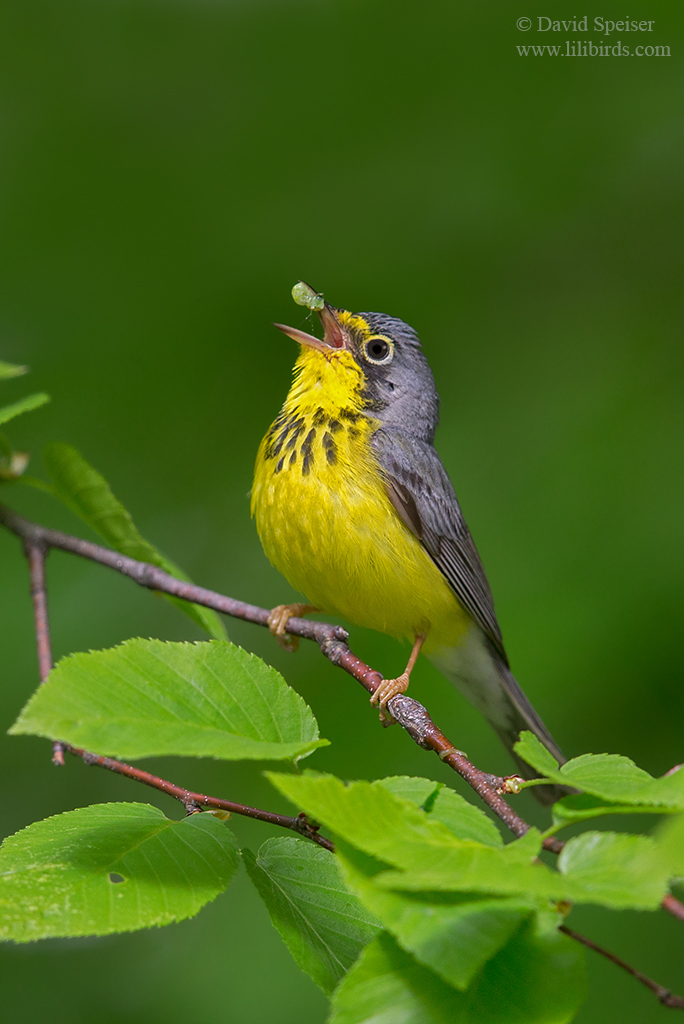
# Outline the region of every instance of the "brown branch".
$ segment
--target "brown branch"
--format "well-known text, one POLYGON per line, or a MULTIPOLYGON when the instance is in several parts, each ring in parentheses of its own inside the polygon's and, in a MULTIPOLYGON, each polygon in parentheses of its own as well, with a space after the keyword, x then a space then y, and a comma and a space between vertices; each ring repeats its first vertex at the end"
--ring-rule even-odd
MULTIPOLYGON (((24 551, 29 565, 30 579, 30 589, 34 610, 34 617, 39 671, 41 682, 45 680, 52 668, 52 660, 46 586, 45 563, 48 547, 42 542, 27 538, 24 542, 24 551)), ((58 741, 53 741, 53 762, 59 766, 64 765, 64 745, 58 741)))
POLYGON ((664 898, 661 904, 663 908, 682 921, 684 921, 684 904, 670 894, 667 894, 664 898))
POLYGON ((182 803, 189 814, 204 808, 214 808, 241 815, 292 830, 312 840, 330 851, 334 849, 333 843, 318 833, 318 826, 311 822, 303 812, 295 817, 275 813, 185 789, 143 770, 114 759, 89 752, 69 745, 65 745, 66 751, 89 765, 101 767, 149 786, 174 798, 182 803))
POLYGON ((633 977, 650 989, 664 1006, 671 1008, 684 1009, 684 999, 672 993, 662 986, 628 964, 620 958, 606 950, 589 939, 561 924, 559 930, 607 959, 629 973, 633 977))
MULTIPOLYGON (((0 522, 22 539, 30 563, 41 679, 50 671, 51 662, 44 567, 45 554, 52 546, 111 568, 129 577, 142 586, 171 595, 262 626, 267 626, 270 611, 177 579, 159 568, 130 558, 88 541, 32 523, 0 504, 0 522)), ((400 693, 387 704, 393 716, 419 746, 432 751, 460 775, 516 836, 523 836, 530 827, 501 796, 507 790, 505 778, 486 773, 477 768, 448 739, 435 724, 422 704, 400 693)), ((177 799, 191 812, 204 806, 230 811, 291 829, 333 851, 333 843, 318 834, 317 827, 302 814, 294 818, 265 811, 186 790, 149 773, 119 761, 59 743, 60 748, 82 759, 85 763, 102 767, 148 785, 177 799)), ((342 627, 291 616, 285 626, 289 634, 317 642, 323 654, 334 664, 344 669, 372 694, 384 677, 358 658, 347 645, 348 634, 342 627)), ((618 965, 649 988, 665 1006, 684 1009, 684 1001, 587 938, 561 925, 561 931, 618 965)), ((664 909, 684 920, 684 905, 668 894, 661 903, 664 909)), ((544 839, 544 849, 559 853, 566 844, 553 837, 544 839)))

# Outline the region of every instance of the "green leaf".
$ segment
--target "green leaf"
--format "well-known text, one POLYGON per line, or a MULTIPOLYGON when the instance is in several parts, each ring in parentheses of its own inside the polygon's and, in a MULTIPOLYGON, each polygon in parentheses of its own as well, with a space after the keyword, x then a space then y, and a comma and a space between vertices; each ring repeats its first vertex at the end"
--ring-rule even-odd
POLYGON ((26 705, 10 731, 59 738, 71 744, 125 759, 170 755, 240 759, 296 759, 327 743, 319 738, 317 723, 309 707, 275 670, 256 657, 226 641, 208 641, 191 644, 134 639, 114 648, 88 653, 78 653, 61 660, 26 705))
POLYGON ((391 936, 384 934, 369 945, 334 994, 330 1024, 504 1024, 567 1024, 574 1016, 584 996, 584 951, 579 945, 555 930, 546 931, 531 922, 519 930, 485 967, 467 991, 457 992, 398 946, 391 936))
POLYGON ((374 917, 346 887, 333 854, 307 840, 292 838, 275 838, 263 843, 255 859, 251 851, 243 850, 243 857, 248 873, 267 906, 272 922, 281 935, 296 962, 329 995, 367 944, 378 934, 380 926, 374 917))
POLYGON ((419 777, 395 776, 375 781, 374 786, 380 786, 399 797, 411 801, 427 811, 434 820, 441 821, 458 838, 471 839, 493 846, 503 846, 503 840, 497 827, 483 811, 470 803, 463 797, 443 784, 419 777))
POLYGON ((378 784, 360 781, 345 785, 333 776, 317 775, 308 772, 296 777, 268 773, 268 777, 281 792, 351 845, 388 865, 401 869, 378 877, 378 883, 391 888, 428 890, 479 891, 512 895, 527 893, 563 899, 567 898, 568 883, 544 866, 532 863, 541 846, 541 834, 534 828, 525 836, 500 849, 470 840, 460 840, 443 824, 408 801, 402 800, 378 784))
POLYGON ((344 979, 334 994, 332 1002, 332 1012, 328 1024, 458 1024, 460 1018, 456 1016, 454 1003, 457 996, 456 991, 401 949, 389 935, 382 934, 364 950, 359 960, 344 979))
POLYGON ((168 924, 194 915, 228 886, 239 863, 235 839, 227 827, 208 814, 195 814, 180 821, 168 820, 159 809, 143 804, 117 803, 91 806, 67 812, 33 824, 5 840, 0 850, 0 938, 21 943, 47 937, 100 935, 168 924))
POLYGON ((649 805, 612 803, 604 799, 583 793, 567 796, 553 804, 552 813, 554 825, 562 827, 575 823, 606 815, 621 814, 641 814, 645 813, 662 814, 673 813, 673 808, 660 805, 649 805))
POLYGON ((661 857, 664 859, 670 877, 684 877, 684 815, 680 815, 663 824, 655 835, 661 857))
POLYGON ((553 779, 558 772, 559 768, 558 762, 536 736, 531 731, 521 731, 519 741, 514 745, 514 750, 524 761, 537 769, 542 777, 553 779))
POLYGON ((445 787, 439 791, 429 812, 431 819, 440 821, 460 839, 470 839, 490 846, 503 847, 503 838, 495 823, 479 808, 475 806, 453 790, 445 787))
POLYGON ((565 1024, 573 1019, 585 996, 585 952, 579 943, 558 932, 556 926, 545 927, 543 914, 525 924, 489 962, 464 997, 468 1002, 468 1009, 463 1019, 464 1024, 565 1024))
POLYGON ((684 769, 658 779, 654 778, 625 756, 606 754, 585 754, 571 760, 560 767, 536 737, 531 732, 522 732, 521 738, 515 746, 515 752, 545 777, 560 783, 583 791, 611 802, 668 807, 672 810, 684 809, 684 769))
MULTIPOLYGON (((53 442, 45 447, 44 460, 53 485, 52 493, 86 523, 109 545, 124 555, 156 566, 185 582, 191 582, 187 575, 139 534, 128 511, 113 494, 105 479, 72 446, 53 442)), ((169 595, 161 595, 188 615, 215 639, 226 639, 226 633, 223 623, 215 611, 169 595)))
POLYGON ((3 424, 16 417, 26 412, 31 411, 45 404, 50 401, 50 397, 44 393, 37 393, 19 400, 0 409, 0 424, 3 424))
POLYGON ((333 777, 305 773, 299 777, 268 774, 278 789, 344 841, 390 868, 374 875, 375 886, 398 892, 454 892, 517 896, 535 902, 542 898, 638 909, 655 909, 664 895, 667 872, 647 837, 600 835, 599 840, 582 837, 571 840, 561 858, 562 872, 552 870, 537 860, 542 835, 534 828, 521 838, 498 848, 470 840, 460 840, 441 823, 409 802, 372 783, 356 782, 346 785, 333 777))
POLYGON ((631 908, 649 910, 657 909, 667 891, 668 871, 659 857, 655 841, 650 836, 603 832, 586 832, 567 841, 558 859, 558 871, 572 879, 573 890, 581 896, 582 902, 597 903, 617 909, 631 908))
POLYGON ((412 802, 425 809, 432 805, 437 794, 443 787, 443 783, 437 782, 420 777, 398 776, 393 776, 378 780, 373 784, 383 788, 401 798, 412 802))
POLYGON ((11 364, 0 361, 0 380, 7 379, 22 375, 28 372, 28 367, 11 364))
POLYGON ((476 973, 509 939, 525 918, 531 915, 536 907, 517 898, 484 899, 465 894, 443 893, 396 893, 377 887, 373 879, 383 866, 342 842, 337 850, 347 883, 369 910, 373 912, 404 949, 414 955, 418 961, 435 971, 443 980, 462 990, 467 988, 476 973))

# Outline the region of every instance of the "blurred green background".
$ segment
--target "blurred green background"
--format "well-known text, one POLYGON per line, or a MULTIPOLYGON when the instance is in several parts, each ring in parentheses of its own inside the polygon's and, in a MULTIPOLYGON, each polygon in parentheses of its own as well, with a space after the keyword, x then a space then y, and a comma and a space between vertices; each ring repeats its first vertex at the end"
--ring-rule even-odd
MULTIPOLYGON (((443 399, 438 443, 488 570, 515 673, 567 753, 619 751, 657 775, 684 758, 681 638, 684 599, 682 335, 683 10, 652 0, 644 10, 608 0, 588 16, 655 18, 653 36, 622 41, 668 44, 671 58, 523 58, 515 46, 578 37, 517 31, 517 17, 584 15, 552 0, 538 9, 501 2, 138 0, 24 0, 0 5, 1 168, 0 359, 30 364, 33 376, 3 383, 3 401, 45 388, 54 402, 9 427, 15 445, 33 452, 32 472, 41 474, 40 449, 47 440, 69 441, 103 472, 147 536, 203 584, 269 607, 293 593, 264 559, 248 512, 253 456, 288 387, 295 346, 271 327, 273 320, 305 326, 304 311, 292 305, 289 287, 302 276, 338 305, 399 315, 419 329, 443 399)), ((118 1022, 323 1022, 326 1000, 295 967, 244 875, 197 919, 158 932, 3 948, 0 957, 2 1003, 9 1020, 118 1022)), ((256 627, 229 622, 230 637, 276 665, 312 706, 331 745, 308 763, 350 778, 409 773, 461 783, 397 729, 381 731, 361 689, 306 646, 293 658, 256 627)), ((55 654, 113 645, 128 636, 200 637, 183 615, 106 570, 54 552, 48 561, 55 654)), ((75 761, 54 770, 46 743, 22 737, 2 739, 3 836, 43 816, 100 800, 148 800, 179 817, 177 804, 75 761)), ((16 539, 0 532, 0 707, 3 733, 37 683, 27 574, 16 539)), ((666 916, 581 910, 569 922, 675 990, 684 990, 683 926, 666 916)), ((512 765, 482 720, 427 662, 418 665, 411 691, 480 766, 505 773, 512 765)), ((640 985, 594 955, 590 963, 591 996, 578 1022, 661 1022, 670 1017, 640 985)), ((274 809, 287 806, 261 778, 262 765, 163 760, 152 767, 189 787, 274 809)), ((26 514, 75 533, 85 530, 70 514, 22 486, 7 485, 0 497, 26 514)), ((398 671, 405 653, 391 640, 355 629, 352 646, 386 674, 398 671)), ((262 824, 234 820, 235 831, 253 849, 271 833, 262 824)), ((531 798, 521 796, 521 813, 543 822, 531 798)), ((637 829, 652 823, 622 819, 617 827, 637 829)))

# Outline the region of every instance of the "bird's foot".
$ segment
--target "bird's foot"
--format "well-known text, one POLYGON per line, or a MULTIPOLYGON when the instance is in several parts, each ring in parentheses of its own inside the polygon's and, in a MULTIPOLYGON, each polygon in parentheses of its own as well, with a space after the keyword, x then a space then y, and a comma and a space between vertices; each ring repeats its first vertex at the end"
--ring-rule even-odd
POLYGON ((293 652, 297 650, 299 643, 299 638, 286 633, 286 624, 291 617, 300 617, 317 610, 314 606, 302 603, 294 603, 275 606, 270 612, 267 621, 270 632, 277 640, 281 647, 288 651, 293 652))
POLYGON ((370 700, 371 704, 379 707, 379 716, 381 724, 386 727, 396 723, 387 706, 388 702, 396 695, 405 693, 408 688, 410 679, 410 671, 405 671, 402 675, 395 679, 387 679, 383 680, 371 696, 370 700))

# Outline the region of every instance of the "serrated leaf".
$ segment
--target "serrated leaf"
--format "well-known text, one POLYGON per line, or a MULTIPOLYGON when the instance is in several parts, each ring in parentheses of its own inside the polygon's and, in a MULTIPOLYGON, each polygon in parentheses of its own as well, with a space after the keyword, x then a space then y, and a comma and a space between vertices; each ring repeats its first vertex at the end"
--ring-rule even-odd
POLYGON ((582 902, 591 902, 618 909, 631 908, 649 910, 656 910, 667 891, 668 871, 659 858, 655 841, 650 836, 605 832, 587 832, 568 840, 558 858, 558 871, 572 879, 573 890, 583 893, 582 902))
POLYGON ((583 793, 568 796, 556 802, 552 809, 553 824, 564 827, 568 825, 606 815, 644 814, 642 813, 663 814, 673 813, 674 809, 660 805, 648 805, 613 803, 590 794, 583 793))
POLYGON ((179 643, 134 639, 114 648, 88 653, 77 653, 61 660, 29 701, 10 731, 56 738, 104 754, 127 759, 166 755, 245 759, 295 759, 327 743, 319 738, 317 723, 309 707, 271 666, 227 641, 179 643))
POLYGON ((408 800, 423 808, 427 805, 431 805, 438 792, 443 788, 443 783, 437 782, 420 777, 400 776, 393 776, 374 781, 374 785, 382 787, 402 799, 408 800))
POLYGON ((411 801, 427 811, 434 820, 441 821, 457 838, 472 839, 493 846, 503 846, 503 840, 497 827, 482 810, 469 803, 464 797, 440 783, 419 777, 395 776, 377 780, 373 784, 384 788, 403 799, 411 801))
POLYGON ((179 821, 168 820, 160 810, 148 805, 120 803, 91 806, 67 812, 33 824, 5 840, 0 850, 0 938, 21 943, 47 937, 100 935, 168 924, 192 916, 227 887, 238 866, 238 853, 234 837, 227 827, 210 815, 196 814, 179 821))
POLYGON ((383 934, 368 947, 334 994, 330 1024, 504 1024, 567 1024, 574 1016, 584 996, 584 950, 558 931, 540 931, 532 923, 521 928, 484 968, 467 992, 457 992, 398 946, 391 936, 383 934))
POLYGON ((520 733, 520 737, 514 747, 514 751, 527 763, 536 768, 542 777, 553 779, 560 768, 558 762, 548 750, 532 732, 524 730, 520 733))
POLYGON ((0 408, 0 425, 5 423, 26 412, 36 409, 50 401, 50 397, 44 393, 35 393, 2 408, 0 408))
MULTIPOLYGON (((664 892, 667 873, 662 864, 643 844, 615 841, 613 874, 607 869, 612 853, 603 858, 599 843, 593 860, 567 856, 562 874, 540 863, 536 857, 541 845, 541 834, 534 829, 500 849, 470 840, 460 840, 442 824, 412 804, 369 782, 356 782, 346 785, 332 776, 305 774, 297 777, 267 773, 278 789, 342 840, 388 867, 374 876, 374 885, 397 892, 453 892, 516 896, 533 901, 544 899, 655 910, 664 892)), ((626 840, 641 838, 626 836, 626 840)))
POLYGON ((243 857, 249 875, 266 904, 272 922, 281 935, 298 965, 327 993, 331 992, 358 957, 361 951, 379 932, 380 926, 376 919, 349 890, 344 883, 334 855, 307 840, 292 838, 275 838, 263 843, 255 859, 249 850, 243 850, 243 857))
POLYGON ((621 755, 605 754, 585 754, 571 760, 560 767, 536 737, 530 732, 523 732, 514 749, 516 753, 545 777, 566 786, 570 786, 612 802, 666 807, 684 810, 684 770, 659 778, 654 778, 638 766, 630 759, 621 755))
POLYGON ((503 895, 531 894, 567 899, 568 884, 556 873, 533 861, 541 846, 541 834, 533 828, 523 837, 500 849, 470 840, 460 840, 443 824, 408 801, 403 800, 377 784, 360 781, 346 785, 332 776, 307 773, 296 777, 268 773, 268 777, 281 792, 344 840, 358 849, 399 870, 378 876, 377 882, 389 888, 499 893, 503 895))
POLYGON ((382 869, 381 864, 342 842, 337 851, 347 883, 369 910, 373 912, 404 949, 414 955, 419 962, 432 969, 445 981, 461 990, 466 989, 479 969, 507 942, 524 919, 532 914, 535 905, 516 898, 483 898, 461 893, 399 893, 376 887, 374 878, 382 869))
POLYGON ((503 838, 495 823, 479 808, 475 806, 453 790, 445 787, 439 791, 433 804, 429 811, 430 817, 443 823, 459 838, 472 840, 495 847, 503 847, 503 838))
POLYGON ((0 361, 0 379, 7 379, 22 375, 28 372, 28 367, 8 363, 0 361))
MULTIPOLYGON (((52 493, 86 523, 109 545, 124 555, 156 566, 185 582, 192 582, 180 568, 140 535, 129 512, 114 495, 104 477, 89 464, 74 447, 61 443, 53 443, 46 446, 44 454, 45 465, 52 481, 52 493)), ((188 615, 215 639, 225 639, 227 635, 222 621, 215 611, 163 593, 162 596, 188 615)))

